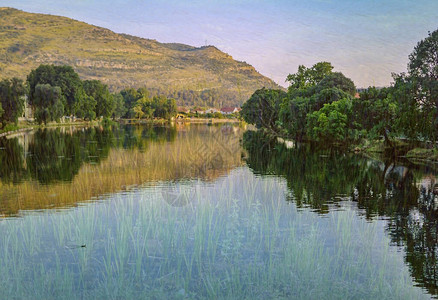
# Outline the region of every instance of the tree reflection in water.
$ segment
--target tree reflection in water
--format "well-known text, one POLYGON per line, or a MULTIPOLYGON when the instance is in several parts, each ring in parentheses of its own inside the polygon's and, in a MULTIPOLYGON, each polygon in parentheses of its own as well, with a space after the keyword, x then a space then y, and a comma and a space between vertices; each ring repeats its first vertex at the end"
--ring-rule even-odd
POLYGON ((149 142, 172 141, 176 136, 176 130, 171 127, 158 127, 150 126, 139 128, 132 126, 109 128, 98 127, 80 128, 50 128, 37 130, 34 134, 10 139, 0 139, 0 178, 2 182, 18 183, 30 179, 38 180, 42 184, 49 184, 61 181, 71 182, 84 163, 98 164, 101 160, 106 158, 111 148, 121 147, 130 149, 134 148, 145 150, 149 142))
POLYGON ((358 205, 358 214, 364 215, 367 219, 382 218, 387 220, 386 230, 394 246, 405 248, 405 260, 415 281, 434 295, 438 295, 438 265, 437 261, 438 245, 437 199, 435 184, 436 171, 429 167, 416 166, 407 162, 387 161, 378 161, 347 153, 334 149, 323 149, 307 144, 297 145, 288 149, 285 144, 268 138, 259 132, 247 131, 243 137, 243 145, 248 154, 246 163, 256 173, 262 175, 276 175, 286 178, 289 194, 288 199, 295 202, 298 208, 309 208, 319 214, 325 214, 334 209, 338 209, 346 201, 355 201, 358 205))

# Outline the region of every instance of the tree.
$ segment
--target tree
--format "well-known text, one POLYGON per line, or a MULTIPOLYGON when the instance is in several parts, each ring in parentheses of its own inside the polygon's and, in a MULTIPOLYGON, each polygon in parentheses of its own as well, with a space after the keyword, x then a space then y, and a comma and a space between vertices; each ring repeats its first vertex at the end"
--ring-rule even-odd
POLYGON ((348 78, 340 72, 333 72, 324 77, 321 81, 317 84, 315 93, 318 93, 325 89, 332 88, 336 88, 342 91, 351 95, 352 96, 354 96, 356 92, 356 88, 353 81, 352 80, 348 78))
POLYGON ((32 106, 34 102, 35 89, 38 84, 49 84, 54 87, 55 85, 61 89, 62 95, 66 100, 65 107, 65 111, 67 114, 71 114, 76 100, 76 93, 80 90, 82 83, 78 75, 72 67, 64 65, 65 66, 45 65, 41 65, 36 69, 32 70, 27 77, 27 81, 29 86, 29 102, 32 106))
POLYGON ((408 85, 411 92, 409 98, 415 100, 403 99, 407 101, 401 104, 411 106, 411 109, 418 108, 422 116, 421 120, 428 126, 421 128, 424 137, 434 141, 438 141, 438 29, 433 32, 429 33, 428 37, 418 43, 409 57, 408 70, 408 76, 402 74, 396 77, 398 88, 406 89, 408 85))
MULTIPOLYGON (((338 72, 331 72, 331 65, 325 62, 326 69, 322 68, 325 64, 318 68, 314 66, 315 70, 322 69, 319 73, 319 77, 312 75, 320 81, 315 83, 318 80, 308 81, 305 88, 289 88, 288 97, 284 99, 280 108, 279 119, 279 123, 285 134, 297 140, 302 140, 308 138, 314 138, 318 135, 312 134, 312 136, 308 135, 309 124, 308 119, 308 115, 318 111, 326 105, 345 99, 351 100, 356 91, 353 81, 342 74, 338 72), (326 75, 321 79, 322 73, 326 75)), ((323 118, 322 114, 318 115, 323 118)))
POLYGON ((107 118, 111 117, 115 108, 115 104, 113 96, 109 93, 108 87, 101 82, 97 80, 85 80, 83 83, 84 90, 87 95, 93 97, 96 102, 96 106, 95 110, 96 116, 101 117, 101 116, 107 118))
POLYGON ((154 117, 168 119, 176 115, 177 110, 176 101, 173 99, 168 99, 164 96, 154 96, 152 100, 153 104, 152 104, 154 111, 154 117))
POLYGON ((172 98, 168 99, 167 99, 166 103, 167 115, 167 119, 169 119, 176 116, 177 114, 177 107, 176 100, 172 98))
POLYGON ((325 104, 320 110, 308 114, 307 119, 308 134, 312 139, 317 141, 336 142, 350 140, 355 138, 355 135, 351 125, 352 117, 352 103, 351 99, 346 98, 333 102, 329 104, 325 104))
POLYGON ((22 80, 17 78, 10 79, 5 79, 0 82, 0 120, 4 125, 7 123, 17 123, 19 117, 23 114, 24 104, 24 97, 26 90, 22 80))
POLYGON ((125 106, 124 98, 123 97, 120 93, 117 93, 112 95, 114 100, 114 108, 112 118, 114 119, 118 119, 122 117, 126 114, 127 110, 125 106))
POLYGON ((245 102, 240 113, 241 115, 247 123, 254 124, 258 128, 264 128, 275 134, 279 132, 278 122, 280 107, 280 105, 285 97, 287 96, 286 92, 279 90, 262 88, 258 90, 251 96, 249 100, 245 102))
POLYGON ((332 73, 333 67, 330 62, 318 62, 310 68, 307 68, 303 65, 299 65, 297 73, 288 75, 286 81, 290 82, 289 90, 298 89, 303 89, 318 84, 323 78, 332 73))
POLYGON ((136 89, 131 88, 129 89, 125 89, 120 92, 124 100, 125 107, 126 111, 124 117, 129 118, 131 118, 135 116, 134 108, 137 104, 137 101, 144 96, 148 99, 148 95, 142 95, 144 94, 138 92, 136 89))
POLYGON ((392 91, 393 97, 397 103, 398 111, 396 122, 397 127, 400 133, 412 140, 416 140, 420 139, 433 137, 433 116, 431 117, 430 109, 427 109, 428 113, 425 112, 420 101, 418 101, 416 96, 417 92, 417 85, 405 74, 397 75, 393 74, 395 81, 394 87, 392 91))
POLYGON ((58 121, 63 116, 64 112, 64 107, 65 99, 62 94, 61 87, 53 87, 49 84, 37 84, 35 87, 35 91, 33 97, 33 103, 36 108, 35 113, 35 119, 39 124, 43 123, 45 124, 51 121, 58 121))
POLYGON ((321 109, 325 104, 329 104, 333 102, 338 101, 345 98, 351 98, 351 94, 344 91, 337 86, 331 86, 321 87, 323 81, 319 84, 318 84, 316 89, 314 89, 315 93, 310 98, 311 111, 315 111, 321 109))
POLYGON ((355 114, 354 118, 361 126, 364 130, 368 131, 368 137, 374 139, 384 137, 387 144, 393 147, 392 138, 396 135, 397 131, 398 106, 397 103, 392 94, 392 88, 386 88, 378 89, 374 87, 369 87, 360 94, 360 98, 355 100, 353 105, 354 114, 355 114))
POLYGON ((154 109, 152 100, 144 96, 138 100, 137 100, 136 104, 133 109, 134 114, 138 119, 145 118, 149 119, 153 118, 154 114, 154 109))
POLYGON ((307 122, 306 118, 308 113, 312 111, 311 106, 310 99, 305 97, 298 97, 294 98, 285 98, 282 103, 280 107, 280 111, 279 115, 280 125, 284 132, 284 134, 290 136, 296 140, 301 141, 305 138, 307 122))
POLYGON ((93 96, 88 95, 82 89, 77 92, 76 99, 74 106, 72 110, 77 117, 82 118, 86 120, 91 120, 95 119, 96 115, 95 111, 96 109, 96 101, 93 96))

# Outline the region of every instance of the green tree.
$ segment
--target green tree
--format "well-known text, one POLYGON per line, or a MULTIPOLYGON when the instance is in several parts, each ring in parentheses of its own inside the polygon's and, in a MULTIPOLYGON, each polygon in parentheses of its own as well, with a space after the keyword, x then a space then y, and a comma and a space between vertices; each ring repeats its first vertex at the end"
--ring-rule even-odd
POLYGON ((318 62, 310 68, 308 68, 303 65, 299 65, 297 73, 288 75, 286 81, 290 82, 289 90, 298 89, 303 89, 318 84, 323 78, 332 73, 333 67, 330 62, 318 62))
POLYGON ((135 111, 134 113, 134 108, 137 104, 137 101, 144 96, 149 99, 149 94, 144 94, 147 90, 146 91, 142 90, 138 90, 131 88, 128 89, 125 89, 120 92, 124 100, 125 108, 126 112, 124 116, 126 118, 132 118, 137 115, 135 111))
POLYGON ((73 111, 74 113, 77 117, 82 118, 86 120, 94 120, 96 116, 96 100, 91 96, 89 95, 82 89, 77 92, 76 97, 75 106, 74 104, 73 111))
POLYGON ((113 119, 118 119, 122 117, 126 114, 127 110, 125 106, 124 98, 123 97, 120 93, 117 93, 112 95, 114 100, 114 108, 112 116, 113 119))
POLYGON ((53 87, 49 84, 37 84, 35 87, 35 91, 33 97, 33 101, 35 108, 35 117, 36 121, 40 124, 45 123, 52 121, 58 121, 63 116, 64 112, 64 105, 65 101, 60 87, 53 87))
POLYGON ((55 85, 61 89, 62 95, 66 100, 65 107, 65 111, 68 115, 72 113, 76 98, 76 93, 80 90, 82 83, 78 75, 71 66, 62 65, 64 66, 46 65, 41 65, 36 69, 32 70, 27 77, 27 81, 29 86, 29 103, 33 106, 36 86, 39 84, 49 84, 54 87, 55 85))
POLYGON ((311 106, 310 99, 305 97, 298 97, 294 98, 285 98, 282 103, 280 107, 279 120, 280 118, 280 125, 282 129, 284 134, 295 139, 296 140, 301 141, 305 138, 307 121, 306 118, 308 113, 312 111, 311 106))
POLYGON ((286 92, 280 90, 268 89, 263 88, 254 92, 248 101, 245 102, 240 113, 241 115, 247 123, 254 124, 258 128, 263 128, 268 130, 275 134, 278 134, 280 130, 278 122, 279 118, 280 105, 285 97, 287 96, 286 92))
POLYGON ((151 99, 150 99, 145 96, 137 100, 136 104, 133 109, 133 110, 135 117, 139 119, 144 118, 150 119, 153 118, 154 114, 154 105, 151 99))
POLYGON ((396 123, 399 132, 412 140, 417 140, 431 137, 433 132, 433 118, 430 116, 431 112, 428 108, 426 115, 421 102, 417 100, 416 93, 417 95, 417 84, 404 74, 396 75, 394 73, 395 84, 392 92, 393 94, 393 98, 397 101, 398 109, 398 113, 396 123))
MULTIPOLYGON (((400 103, 402 109, 421 113, 421 120, 424 125, 419 128, 424 138, 435 141, 438 141, 438 29, 433 32, 429 33, 428 37, 418 43, 409 57, 408 70, 408 75, 403 74, 396 76, 396 86, 400 89, 409 90, 409 98, 403 97, 404 101, 400 103)), ((405 122, 405 126, 409 126, 413 121, 405 122)), ((415 114, 410 114, 411 117, 416 118, 415 114)), ((406 132, 411 130, 405 127, 406 132)))
POLYGON ((307 121, 308 135, 314 140, 328 142, 343 142, 358 138, 357 137, 357 131, 353 128, 352 119, 352 102, 350 98, 345 98, 338 101, 333 102, 329 104, 325 104, 322 108, 307 115, 307 121))
POLYGON ((168 119, 176 115, 177 111, 176 101, 173 99, 168 99, 164 96, 154 96, 152 100, 152 106, 154 110, 154 117, 168 119))
POLYGON ((340 72, 333 72, 324 77, 321 81, 317 84, 315 93, 320 93, 322 90, 330 88, 336 88, 342 91, 351 95, 352 96, 354 96, 356 92, 356 88, 353 81, 352 80, 348 78, 340 72))
POLYGON ((0 120, 4 125, 7 123, 17 123, 19 117, 23 114, 24 104, 24 97, 26 90, 22 80, 17 78, 10 79, 5 79, 0 82, 0 120))
POLYGON ((115 108, 115 104, 114 97, 110 93, 107 86, 101 82, 97 80, 85 80, 83 83, 83 87, 86 94, 94 98, 96 102, 96 106, 95 110, 96 116, 101 117, 101 116, 107 118, 111 117, 113 113, 115 108))
POLYGON ((398 105, 392 94, 392 88, 388 88, 376 89, 375 87, 371 87, 360 93, 360 98, 354 100, 354 119, 360 124, 362 128, 368 132, 368 137, 374 139, 384 137, 387 144, 393 146, 392 140, 397 134, 397 127, 396 125, 398 117, 398 105))
MULTIPOLYGON (((331 72, 331 68, 326 67, 326 72, 319 72, 325 74, 324 78, 318 77, 319 82, 309 80, 305 87, 297 88, 293 87, 289 88, 288 95, 283 101, 280 108, 279 119, 279 123, 284 134, 289 136, 297 140, 311 139, 317 136, 316 134, 308 135, 308 114, 311 114, 321 109, 327 104, 333 103, 342 99, 349 99, 351 100, 356 91, 353 81, 346 77, 341 73, 337 72, 331 72)), ((321 122, 324 116, 320 114, 321 122)))

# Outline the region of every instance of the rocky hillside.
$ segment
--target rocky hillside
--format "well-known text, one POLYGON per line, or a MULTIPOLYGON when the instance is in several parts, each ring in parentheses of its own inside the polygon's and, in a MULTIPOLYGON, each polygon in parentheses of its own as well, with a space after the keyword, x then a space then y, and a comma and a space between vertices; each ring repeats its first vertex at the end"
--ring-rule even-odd
POLYGON ((30 70, 42 64, 69 64, 78 72, 82 79, 98 79, 105 83, 114 91, 129 87, 147 87, 154 93, 164 94, 177 98, 179 104, 213 106, 238 105, 244 102, 257 89, 262 87, 279 88, 273 81, 257 72, 250 64, 234 60, 231 56, 212 46, 198 48, 181 44, 160 43, 154 40, 141 38, 124 34, 118 34, 104 28, 94 26, 64 17, 49 15, 29 13, 10 8, 0 8, 0 78, 13 77, 25 78, 30 70))

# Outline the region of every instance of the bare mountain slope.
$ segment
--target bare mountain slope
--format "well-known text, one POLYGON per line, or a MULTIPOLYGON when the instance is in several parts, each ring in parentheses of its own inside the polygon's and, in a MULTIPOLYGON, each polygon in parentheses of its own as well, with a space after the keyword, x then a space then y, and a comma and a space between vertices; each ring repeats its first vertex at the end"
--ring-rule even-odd
POLYGON ((124 34, 118 34, 104 28, 94 26, 64 17, 40 14, 28 13, 13 8, 0 8, 0 78, 17 76, 24 79, 31 70, 42 64, 69 64, 78 72, 82 79, 98 79, 105 83, 114 91, 129 87, 147 87, 155 93, 161 93, 177 98, 181 104, 217 106, 242 104, 257 89, 262 87, 279 88, 273 81, 257 72, 252 66, 244 62, 240 62, 213 46, 196 48, 188 45, 163 43, 124 34))

